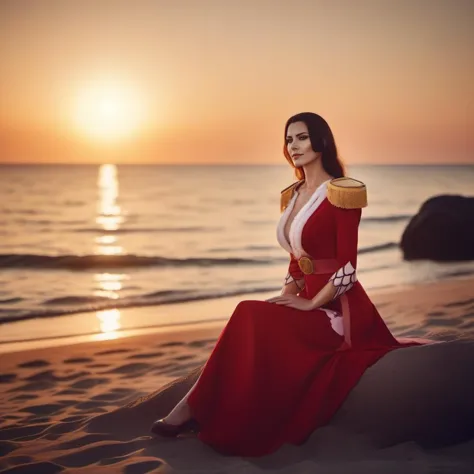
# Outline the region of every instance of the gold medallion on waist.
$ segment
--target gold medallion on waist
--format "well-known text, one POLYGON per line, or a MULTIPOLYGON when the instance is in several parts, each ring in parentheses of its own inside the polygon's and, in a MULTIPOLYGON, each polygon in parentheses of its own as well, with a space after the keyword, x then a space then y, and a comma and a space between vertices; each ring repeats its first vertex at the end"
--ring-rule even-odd
POLYGON ((299 267, 304 274, 312 274, 314 270, 313 263, 311 259, 307 257, 301 257, 298 261, 298 263, 299 267))

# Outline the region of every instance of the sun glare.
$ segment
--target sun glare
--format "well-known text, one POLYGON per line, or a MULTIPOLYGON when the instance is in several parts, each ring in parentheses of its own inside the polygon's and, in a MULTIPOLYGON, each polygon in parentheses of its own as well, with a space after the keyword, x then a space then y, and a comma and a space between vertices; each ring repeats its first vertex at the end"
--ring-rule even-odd
POLYGON ((75 125, 82 134, 99 141, 112 142, 128 138, 138 132, 144 120, 144 111, 143 102, 130 86, 123 84, 106 83, 93 83, 81 90, 77 95, 75 107, 75 125))

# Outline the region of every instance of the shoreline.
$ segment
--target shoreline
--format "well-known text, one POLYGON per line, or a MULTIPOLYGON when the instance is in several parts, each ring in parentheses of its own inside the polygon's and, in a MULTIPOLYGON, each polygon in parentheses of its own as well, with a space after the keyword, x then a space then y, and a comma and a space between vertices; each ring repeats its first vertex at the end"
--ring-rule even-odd
MULTIPOLYGON (((138 337, 154 334, 174 334, 203 329, 212 330, 222 328, 230 316, 234 307, 241 301, 245 299, 263 300, 275 295, 274 291, 273 292, 253 293, 215 299, 163 305, 155 305, 67 314, 60 317, 54 316, 56 334, 51 335, 51 330, 45 331, 42 325, 54 318, 38 318, 31 320, 12 322, 2 325, 2 339, 0 343, 0 354, 45 348, 138 337), (115 316, 119 315, 122 326, 114 329, 114 325, 100 327, 99 315, 111 311, 115 316), (63 333, 71 327, 86 327, 93 329, 81 334, 71 334, 63 333), (16 335, 25 334, 28 330, 40 335, 40 337, 19 339, 16 335), (184 313, 189 321, 175 322, 177 316, 182 318, 184 313), (206 314, 208 318, 201 318, 201 314, 206 314)), ((442 294, 445 298, 457 286, 463 287, 463 292, 469 297, 469 287, 473 288, 471 295, 474 299, 474 276, 461 276, 439 281, 402 285, 389 289, 384 288, 367 292, 387 323, 395 323, 393 311, 386 311, 386 306, 409 297, 415 300, 429 297, 431 293, 439 299, 442 294)), ((417 305, 420 311, 419 318, 423 311, 423 306, 417 305)))

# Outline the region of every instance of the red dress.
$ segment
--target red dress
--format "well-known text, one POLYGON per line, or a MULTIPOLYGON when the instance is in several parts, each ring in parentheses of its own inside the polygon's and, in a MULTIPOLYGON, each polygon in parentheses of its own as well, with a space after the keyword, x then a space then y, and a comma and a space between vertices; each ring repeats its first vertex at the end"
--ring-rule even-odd
MULTIPOLYGON (((276 451, 283 443, 302 444, 315 429, 328 423, 366 369, 390 351, 410 344, 401 344, 392 335, 359 282, 354 271, 345 280, 351 284, 338 287, 339 295, 322 309, 304 311, 264 301, 248 300, 239 302, 223 331, 198 380, 186 396, 192 415, 200 425, 199 439, 222 453, 245 456, 260 456, 276 451)), ((327 182, 322 184, 291 223, 289 243, 282 232, 297 196, 296 192, 281 217, 277 232, 279 244, 290 253, 289 278, 305 279, 305 287, 300 296, 311 299, 325 286, 337 270, 356 270, 358 229, 362 209, 343 209, 333 206, 326 197, 327 182), (315 273, 303 274, 298 265, 298 258, 309 255, 315 262, 315 273)))

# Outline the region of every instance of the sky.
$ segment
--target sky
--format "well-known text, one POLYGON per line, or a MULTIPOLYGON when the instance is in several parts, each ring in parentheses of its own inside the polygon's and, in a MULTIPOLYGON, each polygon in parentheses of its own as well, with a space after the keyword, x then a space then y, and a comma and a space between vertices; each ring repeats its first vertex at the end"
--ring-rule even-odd
POLYGON ((285 164, 282 152, 285 120, 302 111, 316 112, 326 119, 334 134, 341 156, 346 164, 441 163, 474 163, 474 1, 466 0, 108 0, 0 0, 0 163, 168 163, 285 164))

